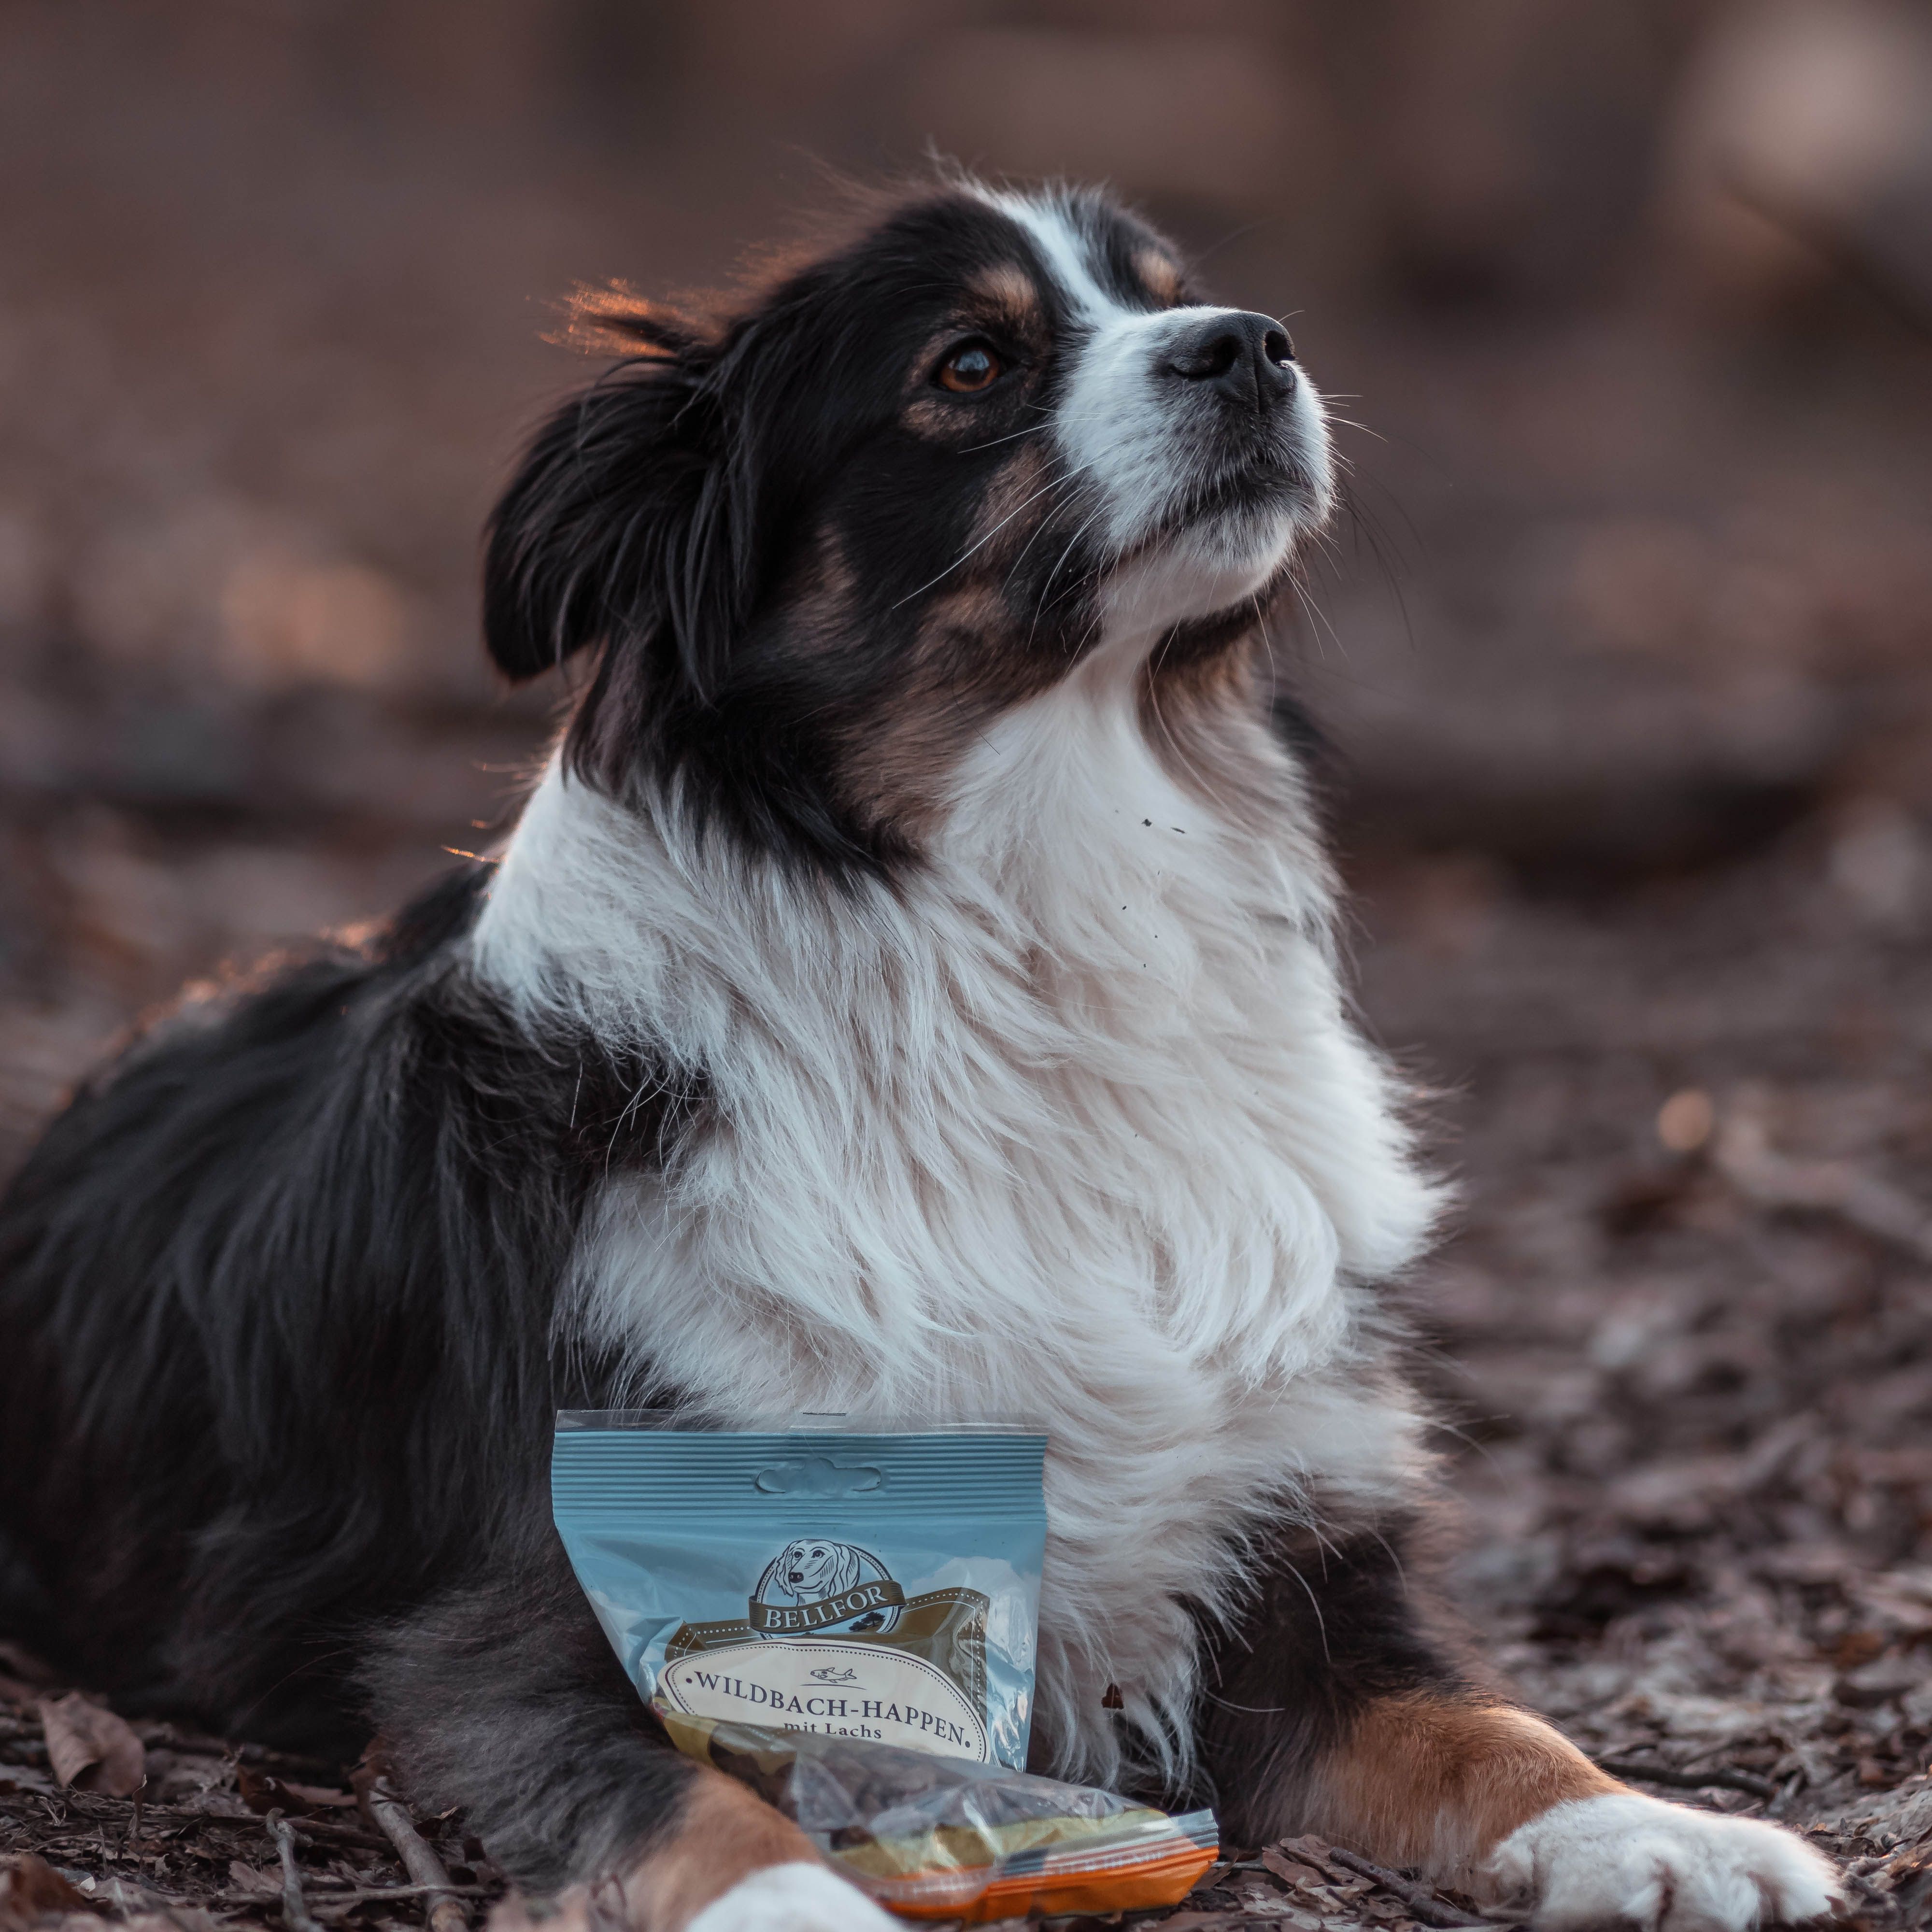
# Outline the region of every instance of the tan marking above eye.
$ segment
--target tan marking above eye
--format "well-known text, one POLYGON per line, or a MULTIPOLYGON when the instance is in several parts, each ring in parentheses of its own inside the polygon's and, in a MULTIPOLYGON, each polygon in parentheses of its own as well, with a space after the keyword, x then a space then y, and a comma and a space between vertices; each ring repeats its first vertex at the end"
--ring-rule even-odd
POLYGON ((935 373, 934 380, 938 386, 955 394, 975 394, 989 388, 1004 371, 1002 360, 989 344, 976 339, 961 344, 950 352, 935 373))
POLYGON ((1031 277, 1015 266, 1004 265, 987 269, 973 278, 967 285, 969 296, 1008 316, 1014 323, 1023 326, 1039 319, 1040 294, 1031 277))
POLYGON ((1178 302, 1182 286, 1179 269, 1168 257, 1156 250, 1149 248, 1139 250, 1135 258, 1134 268, 1144 285, 1163 303, 1172 304, 1178 302))

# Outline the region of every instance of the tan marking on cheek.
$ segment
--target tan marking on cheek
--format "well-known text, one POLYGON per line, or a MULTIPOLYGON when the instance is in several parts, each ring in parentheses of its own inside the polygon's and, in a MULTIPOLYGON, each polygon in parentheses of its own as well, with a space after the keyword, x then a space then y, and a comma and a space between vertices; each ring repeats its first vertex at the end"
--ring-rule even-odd
POLYGON ((889 824, 910 838, 930 830, 944 806, 949 782, 958 761, 989 718, 1052 682, 1054 674, 1045 659, 1016 648, 1025 626, 996 580, 964 586, 937 599, 922 615, 919 634, 892 683, 868 712, 862 728, 850 732, 842 762, 848 804, 870 826, 889 824))
POLYGON ((856 578, 838 538, 821 530, 811 542, 789 586, 784 600, 787 613, 787 648, 809 656, 834 646, 852 610, 856 597, 856 578))
POLYGON ((736 1780, 709 1767, 696 1769, 671 1837, 622 1877, 621 1885, 629 1923, 653 1932, 677 1932, 708 1904, 752 1874, 773 1865, 801 1862, 820 1863, 819 1854, 800 1828, 736 1780))
POLYGON ((1438 1877, 1466 1878, 1501 1839, 1553 1804, 1628 1789, 1596 1766, 1546 1721, 1505 1704, 1418 1694, 1372 1705, 1317 1776, 1308 1817, 1312 1828, 1392 1866, 1424 1868, 1438 1877))
POLYGON ((923 386, 907 402, 900 419, 904 426, 916 435, 934 441, 954 440, 959 428, 956 404, 941 399, 940 395, 923 386))
POLYGON ((1050 458, 1038 438, 1021 435, 1011 445, 1012 452, 987 488, 968 542, 986 546, 986 561, 990 565, 1018 555, 1030 537, 1053 513, 1060 492, 1048 487, 1051 471, 1050 458))

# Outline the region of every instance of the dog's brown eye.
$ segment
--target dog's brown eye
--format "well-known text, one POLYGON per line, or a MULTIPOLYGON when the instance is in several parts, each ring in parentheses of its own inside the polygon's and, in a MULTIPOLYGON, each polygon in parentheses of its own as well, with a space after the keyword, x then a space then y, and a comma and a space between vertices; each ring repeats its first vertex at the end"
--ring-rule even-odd
POLYGON ((955 393, 970 394, 989 388, 1002 372, 1002 364, 995 352, 985 342, 975 341, 965 344, 952 351, 938 370, 934 379, 938 386, 955 393))

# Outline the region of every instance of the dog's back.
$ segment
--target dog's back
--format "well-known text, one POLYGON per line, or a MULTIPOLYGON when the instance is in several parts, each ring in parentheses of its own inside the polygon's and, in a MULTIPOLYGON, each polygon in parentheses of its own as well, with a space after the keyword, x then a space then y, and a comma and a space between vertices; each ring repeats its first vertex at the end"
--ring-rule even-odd
POLYGON ((563 1187, 530 1184, 568 1170, 520 1158, 566 1074, 502 1021, 473 982, 449 967, 486 874, 478 867, 435 888, 365 950, 329 950, 169 1019, 80 1090, 0 1204, 0 1525, 14 1546, 14 1618, 91 1684, 293 1740, 346 1744, 343 1637, 475 1564, 511 1498, 537 1488, 553 1391, 542 1325, 578 1204, 563 1187))

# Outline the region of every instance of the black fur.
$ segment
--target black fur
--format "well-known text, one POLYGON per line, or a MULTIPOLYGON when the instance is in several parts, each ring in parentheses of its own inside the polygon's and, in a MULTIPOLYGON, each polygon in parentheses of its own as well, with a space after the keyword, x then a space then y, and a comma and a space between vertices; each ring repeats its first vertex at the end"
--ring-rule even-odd
POLYGON ((608 1399, 596 1364, 553 1361, 548 1330, 559 1277, 590 1186, 613 1166, 656 1161, 703 1101, 652 1067, 615 1060, 588 1036, 536 1039, 513 1022, 456 958, 488 874, 472 866, 427 894, 365 950, 323 952, 162 1025, 82 1089, 14 1182, 0 1214, 0 1521, 34 1583, 13 1605, 64 1665, 131 1711, 184 1712, 224 1730, 352 1759, 380 1722, 405 1774, 466 1804, 527 1880, 554 1882, 641 1836, 683 1783, 569 1576, 548 1523, 548 1445, 555 1409, 608 1399))
POLYGON ((1410 1522, 1399 1515, 1379 1524, 1322 1538, 1285 1526, 1258 1555, 1256 1582, 1243 1613, 1231 1625, 1202 1618, 1203 1694, 1196 1734, 1202 1764, 1228 1843, 1262 1845, 1295 1828, 1297 1798, 1318 1776, 1323 1758, 1346 1742, 1353 1724, 1376 1702, 1423 1690, 1456 1694, 1466 1682, 1460 1646, 1426 1590, 1410 1522))
POLYGON ((555 1277, 601 1160, 649 1160, 690 1099, 584 1040, 534 1041, 452 958, 485 874, 476 867, 427 896, 365 952, 326 952, 226 995, 219 1011, 188 1007, 84 1088, 14 1181, 0 1218, 0 1346, 8 1387, 0 1418, 0 1516, 62 1613, 62 1652, 89 1682, 112 1684, 130 1708, 188 1704, 224 1724, 320 1749, 357 1741, 341 1699, 341 1642, 477 1562, 513 1497, 542 1485, 550 1418, 560 1396, 546 1346, 555 1277))

